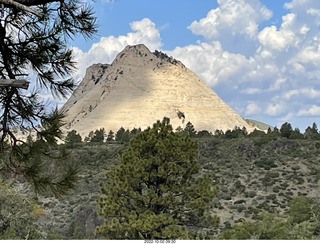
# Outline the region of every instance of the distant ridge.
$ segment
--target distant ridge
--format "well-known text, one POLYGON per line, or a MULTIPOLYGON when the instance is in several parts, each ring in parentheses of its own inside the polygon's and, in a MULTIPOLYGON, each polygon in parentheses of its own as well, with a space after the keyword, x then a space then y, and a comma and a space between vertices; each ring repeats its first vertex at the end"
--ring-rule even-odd
POLYGON ((116 131, 121 127, 126 129, 139 128, 144 129, 153 124, 156 120, 160 120, 164 117, 169 117, 174 129, 183 129, 188 121, 192 123, 197 131, 204 130, 213 132, 218 129, 224 131, 237 127, 246 127, 249 132, 255 129, 220 99, 214 91, 210 88, 194 73, 188 69, 179 61, 159 51, 152 52, 143 44, 128 46, 118 54, 112 64, 94 64, 87 69, 85 77, 69 99, 61 109, 67 113, 65 130, 76 130, 82 135, 86 135, 91 131, 102 128, 107 131, 111 130, 116 131))
POLYGON ((272 131, 274 128, 274 127, 259 121, 251 119, 245 119, 247 123, 256 128, 263 131, 267 132, 267 131, 269 127, 272 131))

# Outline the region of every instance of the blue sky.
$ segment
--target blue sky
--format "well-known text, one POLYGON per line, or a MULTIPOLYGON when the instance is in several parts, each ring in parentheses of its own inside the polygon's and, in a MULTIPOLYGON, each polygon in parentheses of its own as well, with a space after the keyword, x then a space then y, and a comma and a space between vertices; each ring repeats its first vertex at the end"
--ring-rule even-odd
POLYGON ((117 0, 113 1, 103 0, 88 3, 94 8, 100 26, 97 36, 91 40, 85 40, 80 37, 69 43, 73 47, 79 70, 76 76, 80 81, 87 67, 94 63, 111 63, 115 56, 127 45, 142 43, 146 45, 151 51, 160 50, 181 61, 190 69, 196 73, 209 86, 230 106, 244 118, 251 118, 280 127, 286 120, 303 132, 305 128, 315 122, 320 126, 320 31, 320 1, 316 0, 174 0, 134 0, 117 0))

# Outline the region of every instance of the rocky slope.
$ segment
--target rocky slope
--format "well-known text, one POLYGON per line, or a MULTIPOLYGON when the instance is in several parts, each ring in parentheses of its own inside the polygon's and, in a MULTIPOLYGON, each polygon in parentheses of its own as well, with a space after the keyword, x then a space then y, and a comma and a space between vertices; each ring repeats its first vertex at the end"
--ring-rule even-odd
POLYGON ((210 88, 194 73, 188 69, 180 62, 158 51, 151 53, 147 47, 141 44, 133 46, 127 46, 116 58, 111 64, 95 64, 87 69, 85 77, 62 109, 67 113, 66 121, 67 123, 66 130, 76 130, 83 136, 94 130, 103 128, 107 131, 111 130, 116 131, 122 126, 126 129, 139 128, 145 129, 157 120, 161 120, 164 116, 169 117, 174 128, 184 128, 189 120, 197 130, 207 130, 213 132, 217 129, 225 130, 232 129, 236 126, 245 127, 251 132, 252 128, 247 122, 220 99, 214 91, 210 88))

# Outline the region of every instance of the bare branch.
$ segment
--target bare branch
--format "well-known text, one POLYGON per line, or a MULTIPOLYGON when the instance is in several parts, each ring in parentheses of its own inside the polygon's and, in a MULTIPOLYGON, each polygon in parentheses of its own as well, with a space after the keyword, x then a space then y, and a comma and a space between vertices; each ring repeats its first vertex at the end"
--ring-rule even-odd
POLYGON ((25 89, 28 89, 29 86, 29 82, 25 81, 27 80, 19 79, 20 80, 14 79, 0 79, 0 87, 13 87, 25 89))
MULTIPOLYGON (((0 3, 3 4, 16 7, 17 8, 21 9, 34 14, 38 16, 38 17, 42 17, 43 15, 35 10, 23 4, 18 2, 19 1, 7 0, 0 0, 0 3)), ((31 6, 30 4, 29 6, 31 6)))
MULTIPOLYGON (((53 2, 60 2, 60 0, 15 0, 15 2, 19 3, 25 6, 33 6, 45 4, 53 2)), ((0 0, 0 4, 1 3, 4 1, 8 1, 6 0, 0 0)))

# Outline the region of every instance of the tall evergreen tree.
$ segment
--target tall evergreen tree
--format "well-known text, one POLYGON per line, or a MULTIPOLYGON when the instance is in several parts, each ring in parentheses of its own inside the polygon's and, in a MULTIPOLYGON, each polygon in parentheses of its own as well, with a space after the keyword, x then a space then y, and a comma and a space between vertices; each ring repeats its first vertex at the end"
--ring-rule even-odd
POLYGON ((286 122, 281 126, 280 131, 280 133, 282 137, 284 137, 289 138, 293 132, 293 130, 291 124, 287 122, 286 122))
POLYGON ((312 126, 312 128, 309 126, 307 127, 305 131, 304 136, 305 137, 308 139, 319 139, 319 135, 317 126, 315 122, 314 122, 312 126))
POLYGON ((109 141, 113 141, 114 139, 114 132, 111 130, 110 130, 107 136, 107 139, 105 140, 109 141))
POLYGON ((162 122, 158 121, 153 126, 138 134, 130 141, 128 149, 120 153, 121 165, 107 174, 107 181, 101 184, 102 195, 99 200, 100 209, 99 213, 104 217, 105 222, 97 228, 97 232, 107 238, 114 239, 178 239, 195 238, 190 229, 204 231, 211 228, 217 219, 210 214, 211 202, 217 191, 217 187, 213 187, 213 180, 208 176, 199 176, 199 166, 195 160, 198 154, 198 148, 197 141, 182 133, 174 133, 168 118, 164 118, 162 122))
POLYGON ((122 126, 116 133, 115 136, 115 140, 119 142, 121 142, 123 138, 124 132, 125 134, 125 130, 122 126))
POLYGON ((72 148, 75 143, 80 143, 82 140, 81 136, 74 130, 73 130, 69 132, 68 133, 66 137, 65 142, 66 144, 71 146, 72 148))
POLYGON ((189 121, 186 125, 186 127, 184 129, 185 133, 186 131, 190 137, 195 137, 197 133, 195 129, 193 124, 189 121))
POLYGON ((316 134, 318 133, 318 129, 316 124, 317 123, 313 122, 312 127, 312 131, 315 135, 316 134))
POLYGON ((104 128, 100 129, 95 131, 93 136, 90 141, 91 142, 103 142, 104 140, 104 135, 105 131, 104 128))
MULTIPOLYGON (((68 40, 74 38, 78 33, 90 38, 96 31, 96 21, 91 8, 83 4, 78 0, 18 0, 10 1, 0 0, 2 12, 2 17, 0 23, 0 80, 12 80, 27 79, 29 71, 37 77, 37 83, 40 87, 49 90, 57 98, 65 97, 75 88, 75 83, 71 77, 72 72, 75 67, 75 63, 72 59, 72 51, 67 46, 68 40)), ((26 179, 31 180, 36 189, 43 189, 44 183, 50 184, 57 193, 59 186, 65 194, 66 178, 73 179, 75 175, 55 176, 45 174, 48 170, 45 164, 41 163, 43 157, 50 154, 48 150, 52 149, 57 140, 62 138, 62 133, 60 129, 62 125, 63 114, 56 110, 51 113, 47 111, 44 102, 40 100, 37 92, 24 92, 23 89, 12 85, 0 86, 0 164, 6 167, 11 173, 23 175, 26 179), (18 127, 23 130, 28 126, 37 132, 38 142, 30 145, 20 140, 14 131, 13 127, 18 127)), ((76 171, 71 169, 69 173, 76 171)), ((56 157, 51 154, 51 158, 56 157)))
POLYGON ((301 133, 299 128, 295 128, 291 134, 289 138, 292 139, 304 139, 304 135, 302 134, 301 133))

